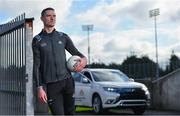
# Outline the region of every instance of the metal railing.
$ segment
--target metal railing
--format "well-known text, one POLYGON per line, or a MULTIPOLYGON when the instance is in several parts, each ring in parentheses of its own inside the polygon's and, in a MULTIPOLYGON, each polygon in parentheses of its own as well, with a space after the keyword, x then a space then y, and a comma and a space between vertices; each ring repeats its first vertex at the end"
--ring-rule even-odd
MULTIPOLYGON (((94 63, 89 67, 94 68, 109 68, 118 69, 125 73, 127 75, 132 78, 138 79, 142 79, 149 78, 155 79, 156 73, 156 64, 154 63, 137 63, 139 62, 135 63, 121 64, 109 64, 109 65, 94 63)), ((180 61, 172 61, 170 62, 162 62, 159 66, 159 72, 160 76, 163 76, 179 68, 180 68, 180 61)))
MULTIPOLYGON (((155 79, 156 75, 156 67, 155 63, 132 63, 134 64, 130 64, 122 65, 118 68, 130 77, 138 79, 148 78, 152 78, 155 79)), ((159 76, 161 77, 168 74, 169 73, 179 68, 180 68, 180 61, 171 61, 173 62, 168 63, 170 62, 164 62, 159 65, 159 76)))
MULTIPOLYGON (((26 47, 27 41, 26 43, 27 33, 27 29, 26 24, 29 20, 25 19, 25 14, 22 14, 9 22, 5 24, 0 25, 0 114, 5 114, 12 115, 10 114, 17 115, 23 115, 27 113, 26 108, 27 110, 26 104, 27 100, 26 99, 26 84, 27 86, 26 79, 27 74, 26 71, 26 47)), ((31 19, 31 23, 32 21, 34 19, 31 19)))

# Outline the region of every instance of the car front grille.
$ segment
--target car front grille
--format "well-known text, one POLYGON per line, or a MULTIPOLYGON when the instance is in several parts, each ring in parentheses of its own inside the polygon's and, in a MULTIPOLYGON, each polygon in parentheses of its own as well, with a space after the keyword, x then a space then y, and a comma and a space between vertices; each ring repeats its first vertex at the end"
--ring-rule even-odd
POLYGON ((135 99, 146 99, 145 91, 144 91, 140 88, 121 88, 123 89, 119 89, 118 92, 119 94, 120 92, 120 96, 119 100, 124 100, 124 99, 128 100, 135 99))
POLYGON ((129 107, 130 105, 130 107, 137 106, 146 106, 147 104, 146 100, 120 100, 119 106, 121 106, 125 107, 125 106, 129 107))

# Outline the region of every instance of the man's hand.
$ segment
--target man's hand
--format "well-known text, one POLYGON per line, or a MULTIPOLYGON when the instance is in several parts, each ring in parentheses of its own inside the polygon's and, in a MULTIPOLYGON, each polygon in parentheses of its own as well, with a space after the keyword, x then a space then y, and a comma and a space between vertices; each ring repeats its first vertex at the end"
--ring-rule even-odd
POLYGON ((47 96, 45 91, 44 91, 42 86, 38 88, 38 96, 39 100, 43 103, 47 103, 47 96))
POLYGON ((75 71, 78 72, 82 71, 87 64, 87 60, 84 56, 84 58, 81 58, 77 66, 76 67, 75 71))

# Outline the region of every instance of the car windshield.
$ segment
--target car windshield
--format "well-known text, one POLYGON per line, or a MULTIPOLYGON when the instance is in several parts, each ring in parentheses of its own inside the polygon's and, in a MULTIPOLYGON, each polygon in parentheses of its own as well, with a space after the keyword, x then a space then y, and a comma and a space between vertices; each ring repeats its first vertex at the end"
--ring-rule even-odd
POLYGON ((92 74, 94 78, 95 81, 98 82, 125 82, 129 80, 129 78, 124 74, 118 71, 93 71, 92 74))

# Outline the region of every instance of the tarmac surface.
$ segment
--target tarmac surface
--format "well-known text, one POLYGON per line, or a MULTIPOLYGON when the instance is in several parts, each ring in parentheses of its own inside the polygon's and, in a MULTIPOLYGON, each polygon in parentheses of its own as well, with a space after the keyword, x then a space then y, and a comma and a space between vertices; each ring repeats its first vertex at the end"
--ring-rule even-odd
MULTIPOLYGON (((180 115, 180 112, 174 111, 164 111, 152 110, 148 110, 142 115, 180 115)), ((102 114, 103 115, 134 115, 134 113, 130 110, 126 109, 120 110, 115 109, 117 110, 110 110, 102 114)), ((75 116, 76 115, 95 115, 93 111, 85 111, 81 112, 76 112, 75 116)))

